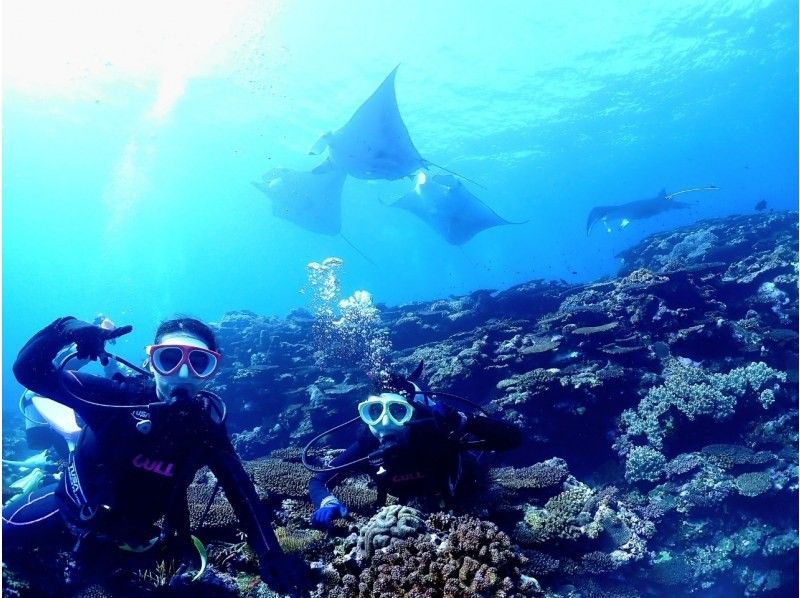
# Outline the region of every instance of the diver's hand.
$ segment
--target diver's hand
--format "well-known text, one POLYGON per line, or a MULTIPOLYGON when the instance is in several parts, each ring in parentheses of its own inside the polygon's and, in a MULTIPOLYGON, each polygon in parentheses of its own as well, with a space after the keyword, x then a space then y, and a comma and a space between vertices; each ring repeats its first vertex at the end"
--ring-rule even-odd
POLYGON ((348 511, 347 507, 341 504, 336 498, 331 496, 323 500, 322 506, 311 515, 311 526, 323 529, 329 529, 335 519, 347 517, 348 511))
POLYGON ((109 357, 105 350, 105 342, 119 337, 132 331, 132 326, 128 325, 112 329, 108 329, 78 320, 69 320, 63 323, 63 332, 66 338, 76 344, 77 358, 83 359, 99 360, 102 365, 107 365, 109 357))
POLYGON ((282 595, 294 597, 308 595, 312 584, 310 579, 311 571, 307 564, 298 555, 288 555, 284 553, 274 553, 263 559, 258 559, 261 564, 260 571, 261 579, 272 589, 282 595))

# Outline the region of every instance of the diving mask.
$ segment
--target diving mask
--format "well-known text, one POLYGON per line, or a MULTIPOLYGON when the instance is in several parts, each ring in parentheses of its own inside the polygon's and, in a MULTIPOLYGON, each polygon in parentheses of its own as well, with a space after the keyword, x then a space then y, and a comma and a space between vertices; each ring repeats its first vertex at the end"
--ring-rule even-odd
POLYGON ((187 364, 189 372, 196 378, 203 379, 211 377, 218 369, 221 356, 218 352, 194 346, 171 343, 167 344, 151 345, 146 348, 151 363, 155 371, 164 376, 176 375, 183 364, 187 364))
POLYGON ((385 392, 377 396, 372 396, 358 405, 358 414, 363 422, 376 432, 375 428, 384 429, 399 428, 408 422, 414 414, 414 406, 399 394, 385 392))
POLYGON ((401 427, 413 417, 414 407, 403 396, 393 393, 383 393, 378 396, 372 396, 358 405, 358 412, 363 422, 372 427, 383 426, 390 426, 401 427))

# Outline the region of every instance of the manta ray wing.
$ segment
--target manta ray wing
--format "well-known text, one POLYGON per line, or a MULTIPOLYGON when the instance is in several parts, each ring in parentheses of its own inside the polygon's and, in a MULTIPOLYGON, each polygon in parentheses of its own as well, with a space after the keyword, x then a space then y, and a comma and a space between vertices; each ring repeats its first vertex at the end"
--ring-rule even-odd
POLYGON ((607 217, 608 215, 614 208, 613 206, 597 206, 592 209, 588 215, 586 227, 586 234, 589 235, 597 222, 602 219, 607 217))
POLYGON ((341 194, 346 174, 338 170, 333 170, 319 174, 282 168, 276 168, 263 175, 262 181, 253 184, 270 198, 273 215, 291 222, 311 232, 329 235, 337 235, 341 229, 341 194))
POLYGON ((398 66, 394 68, 371 96, 359 107, 346 124, 335 132, 324 135, 312 149, 312 153, 317 153, 327 145, 332 162, 353 177, 363 179, 381 179, 394 180, 408 176, 427 164, 415 147, 400 114, 395 93, 395 77, 398 66))

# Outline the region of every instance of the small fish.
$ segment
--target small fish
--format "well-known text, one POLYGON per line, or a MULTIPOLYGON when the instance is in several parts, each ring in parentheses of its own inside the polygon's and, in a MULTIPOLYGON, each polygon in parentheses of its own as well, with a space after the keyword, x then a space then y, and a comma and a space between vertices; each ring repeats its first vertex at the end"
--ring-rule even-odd
POLYGON ((758 211, 762 211, 766 209, 767 205, 767 201, 763 199, 762 199, 756 203, 754 207, 754 210, 758 211))

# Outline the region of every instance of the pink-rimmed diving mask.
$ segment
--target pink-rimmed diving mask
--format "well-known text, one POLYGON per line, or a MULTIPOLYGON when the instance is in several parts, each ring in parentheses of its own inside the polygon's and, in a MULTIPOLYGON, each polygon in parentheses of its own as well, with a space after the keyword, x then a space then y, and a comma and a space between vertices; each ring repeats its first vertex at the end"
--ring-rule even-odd
POLYGON ((177 344, 170 344, 147 345, 146 350, 155 371, 163 376, 172 376, 178 374, 182 365, 186 364, 190 373, 196 378, 205 379, 210 377, 218 370, 222 354, 212 350, 189 345, 177 344))

